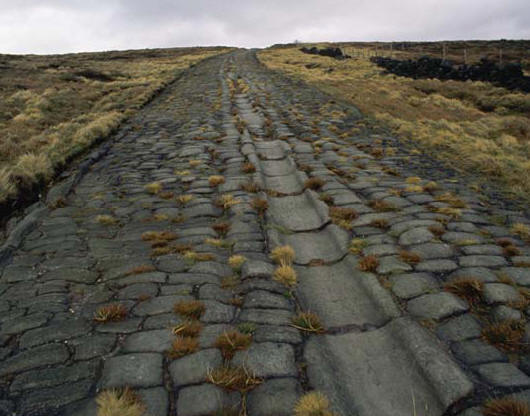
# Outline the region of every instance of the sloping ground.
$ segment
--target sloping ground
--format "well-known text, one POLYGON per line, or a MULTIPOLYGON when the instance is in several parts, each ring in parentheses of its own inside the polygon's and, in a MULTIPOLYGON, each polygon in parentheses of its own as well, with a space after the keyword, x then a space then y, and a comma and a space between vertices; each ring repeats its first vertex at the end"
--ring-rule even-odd
POLYGON ((360 115, 355 108, 337 104, 317 90, 274 74, 259 64, 251 52, 240 51, 199 63, 124 126, 117 138, 74 186, 53 188, 46 205, 37 204, 3 247, 0 292, 1 323, 0 410, 23 415, 103 415, 115 394, 138 414, 192 416, 246 414, 253 416, 311 415, 315 407, 327 408, 326 398, 305 395, 317 389, 329 399, 330 411, 343 416, 478 415, 485 401, 508 395, 508 407, 529 400, 530 386, 526 323, 530 281, 530 221, 519 212, 488 206, 477 194, 439 175, 440 181, 412 176, 413 163, 396 148, 392 155, 374 150, 398 144, 394 139, 356 130, 360 115), (59 208, 54 198, 65 200, 59 208))
POLYGON ((259 59, 269 68, 303 81, 328 93, 335 99, 357 106, 365 117, 357 123, 359 128, 370 124, 390 130, 415 152, 435 158, 447 166, 470 177, 469 186, 490 188, 491 183, 495 185, 490 193, 496 200, 500 189, 512 199, 519 199, 526 207, 530 201, 530 182, 526 174, 530 169, 530 95, 496 87, 486 82, 481 82, 429 79, 414 79, 388 74, 365 56, 342 60, 322 56, 305 54, 298 47, 265 49, 259 52, 259 59))
POLYGON ((181 48, 102 52, 58 55, 0 55, 0 150, 0 221, 12 213, 14 208, 22 208, 35 201, 37 196, 54 176, 68 166, 73 158, 80 155, 95 144, 105 139, 118 128, 120 124, 144 105, 166 86, 177 78, 182 70, 199 61, 213 55, 226 52, 231 49, 218 47, 214 48, 181 48))

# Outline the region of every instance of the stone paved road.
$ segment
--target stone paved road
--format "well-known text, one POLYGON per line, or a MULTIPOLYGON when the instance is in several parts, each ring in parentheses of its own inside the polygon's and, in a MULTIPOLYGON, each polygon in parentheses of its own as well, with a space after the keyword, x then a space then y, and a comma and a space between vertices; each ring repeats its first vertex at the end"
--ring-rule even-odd
POLYGON ((513 223, 530 223, 521 213, 488 206, 479 195, 450 180, 414 177, 414 165, 422 162, 401 154, 394 139, 370 135, 359 129, 360 114, 353 108, 339 104, 314 89, 265 70, 251 52, 241 51, 207 60, 195 66, 125 126, 104 157, 95 163, 65 198, 35 210, 26 221, 31 227, 19 246, 4 251, 0 283, 0 415, 97 415, 96 396, 103 390, 128 386, 137 392, 149 415, 202 416, 243 412, 251 416, 290 416, 301 395, 316 388, 330 398, 332 410, 342 416, 478 415, 483 399, 510 394, 526 401, 530 396, 530 362, 525 346, 530 335, 524 324, 530 301, 530 246, 509 229, 513 223), (222 366, 243 369, 258 385, 254 388, 227 389, 210 381, 222 366), (287 286, 278 279, 281 267, 271 259, 270 251, 285 244, 293 247, 294 260, 284 259, 284 269, 297 274, 297 285, 287 286), (295 318, 307 311, 317 314, 326 331, 322 333, 307 332, 295 318), (511 344, 487 335, 500 325, 515 327, 511 344), (221 347, 224 336, 235 350, 221 347), (103 312, 116 312, 116 320, 109 319, 103 312))

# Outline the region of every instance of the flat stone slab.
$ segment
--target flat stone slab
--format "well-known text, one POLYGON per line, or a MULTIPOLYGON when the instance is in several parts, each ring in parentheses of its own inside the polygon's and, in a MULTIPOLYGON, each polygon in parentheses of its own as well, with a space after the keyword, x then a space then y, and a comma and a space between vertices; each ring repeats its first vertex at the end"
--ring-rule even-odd
POLYGON ((391 322, 384 327, 373 331, 313 337, 308 341, 304 354, 308 365, 307 369, 310 385, 326 394, 335 409, 342 415, 375 416, 409 416, 419 409, 429 408, 429 416, 441 416, 452 403, 471 393, 473 385, 467 377, 439 343, 429 332, 408 318, 400 318, 391 322))
POLYGON ((468 307, 466 303, 452 294, 444 292, 433 294, 427 294, 411 300, 408 303, 408 309, 410 313, 421 318, 432 319, 442 319, 449 316, 467 311, 468 307))
POLYGON ((304 183, 308 176, 304 173, 298 171, 286 176, 277 177, 265 176, 263 178, 263 184, 265 189, 287 194, 299 193, 303 191, 304 187, 304 183))
POLYGON ((378 279, 372 274, 356 270, 354 259, 347 258, 341 262, 329 266, 311 267, 297 267, 299 282, 297 293, 302 306, 317 314, 326 328, 335 327, 340 327, 353 324, 360 326, 368 324, 378 326, 382 325, 390 319, 399 316, 399 310, 389 294, 379 283, 378 279))
POLYGON ((267 176, 285 176, 294 173, 296 170, 296 166, 292 160, 288 159, 284 159, 282 160, 265 160, 261 161, 260 166, 261 164, 263 174, 267 176))
POLYGON ((242 365, 251 370, 256 376, 265 378, 276 377, 293 377, 297 376, 297 370, 295 364, 295 356, 294 349, 290 344, 280 343, 262 342, 264 343, 252 343, 248 350, 238 351, 231 362, 235 365, 242 365))
POLYGON ((217 349, 207 349, 185 356, 175 360, 169 365, 169 371, 174 384, 178 387, 193 384, 198 384, 205 381, 207 376, 208 370, 219 367, 223 361, 220 351, 217 349))
POLYGON ((300 195, 276 198, 269 198, 269 208, 267 212, 267 216, 270 221, 295 232, 316 230, 329 221, 328 210, 326 204, 318 200, 311 191, 306 191, 300 195))
POLYGON ((163 370, 162 366, 163 358, 162 354, 148 353, 139 353, 137 354, 127 354, 113 357, 108 359, 105 363, 100 384, 102 388, 108 388, 128 386, 135 387, 149 387, 163 385, 163 370))
POLYGON ((330 224, 321 230, 313 232, 303 232, 292 234, 280 234, 275 230, 269 230, 269 237, 272 247, 285 244, 292 246, 296 254, 295 263, 301 265, 305 265, 314 260, 322 260, 326 262, 331 262, 339 260, 348 252, 348 247, 350 238, 348 233, 333 224, 330 224))

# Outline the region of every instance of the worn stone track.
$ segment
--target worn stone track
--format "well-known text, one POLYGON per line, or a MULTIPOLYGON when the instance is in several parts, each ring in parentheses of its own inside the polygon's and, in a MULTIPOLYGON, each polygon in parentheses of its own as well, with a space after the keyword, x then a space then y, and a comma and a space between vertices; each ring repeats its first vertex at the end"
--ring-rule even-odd
MULTIPOLYGON (((530 247, 508 231, 511 223, 530 223, 523 214, 495 207, 440 172, 414 182, 424 185, 435 177, 440 185, 434 190, 414 189, 406 180, 421 162, 400 151, 395 138, 376 136, 357 128, 361 117, 355 108, 339 104, 312 88, 264 69, 252 52, 241 51, 200 62, 125 126, 115 141, 63 198, 35 206, 1 252, 0 316, 0 415, 96 415, 96 395, 103 389, 129 386, 138 392, 150 415, 203 416, 234 408, 251 416, 291 416, 297 399, 308 390, 320 390, 330 399, 332 410, 343 416, 477 415, 483 399, 512 393, 527 401, 530 395, 530 362, 524 348, 509 354, 485 342, 480 331, 491 321, 526 319, 530 278, 530 247), (252 331, 250 348, 236 352, 230 364, 244 366, 263 382, 245 395, 206 383, 207 374, 226 360, 215 346, 216 337, 236 328, 252 331), (173 309, 177 302, 199 299, 205 307, 197 352, 173 360, 166 354, 175 338, 172 329, 185 322, 173 309), (272 278, 275 266, 268 256, 273 248, 287 244, 294 248, 298 285, 292 293, 272 278), (479 310, 443 288, 446 282, 456 277, 474 277, 484 283, 479 310), (316 312, 327 331, 313 336, 290 325, 299 311, 316 312), (92 319, 100 307, 119 303, 128 309, 124 320, 99 324, 92 319), (359 215, 349 223, 336 221, 328 205, 354 209, 359 215), (164 254, 164 248, 184 247, 214 256, 206 260, 175 253, 164 254), (152 247, 144 232, 173 232, 172 241, 152 247), (463 209, 444 211, 451 203, 438 197, 449 190, 459 197, 463 209), (362 272, 358 260, 371 254, 379 260, 374 272, 362 272), (398 147, 395 153, 376 159, 369 150, 373 145, 398 147), (326 181, 319 191, 305 188, 307 177, 318 177, 326 181), (231 255, 242 255, 247 259, 239 272, 228 264, 231 255), (406 262, 400 254, 402 249, 419 254, 419 261, 406 262), (224 175, 225 182, 215 187, 208 184, 210 175, 224 175), (255 197, 269 202, 265 214, 256 210, 255 197), (222 221, 231 224, 225 235, 211 227, 222 221), (500 238, 508 239, 514 248, 510 254, 497 243, 500 238), (388 210, 380 213, 373 201, 386 201, 388 210), (256 172, 243 173, 242 163, 251 162, 256 172), (223 206, 218 201, 227 194, 234 198, 223 206), (352 237, 361 245, 351 251, 352 237), (194 197, 188 201, 176 197, 184 195, 194 197)), ((51 192, 64 189, 68 179, 51 192)))

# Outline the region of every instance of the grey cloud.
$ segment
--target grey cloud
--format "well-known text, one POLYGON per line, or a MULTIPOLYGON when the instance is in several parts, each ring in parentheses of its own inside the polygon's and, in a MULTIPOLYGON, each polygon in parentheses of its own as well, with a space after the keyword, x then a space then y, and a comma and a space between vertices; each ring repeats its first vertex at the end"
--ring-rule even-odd
POLYGON ((230 45, 248 47, 261 47, 276 43, 290 42, 296 39, 305 41, 392 40, 410 40, 524 38, 530 38, 530 10, 526 0, 399 0, 342 0, 316 1, 273 0, 267 1, 243 0, 223 1, 213 0, 18 0, 0 0, 0 53, 46 53, 154 47, 209 45, 230 45))

